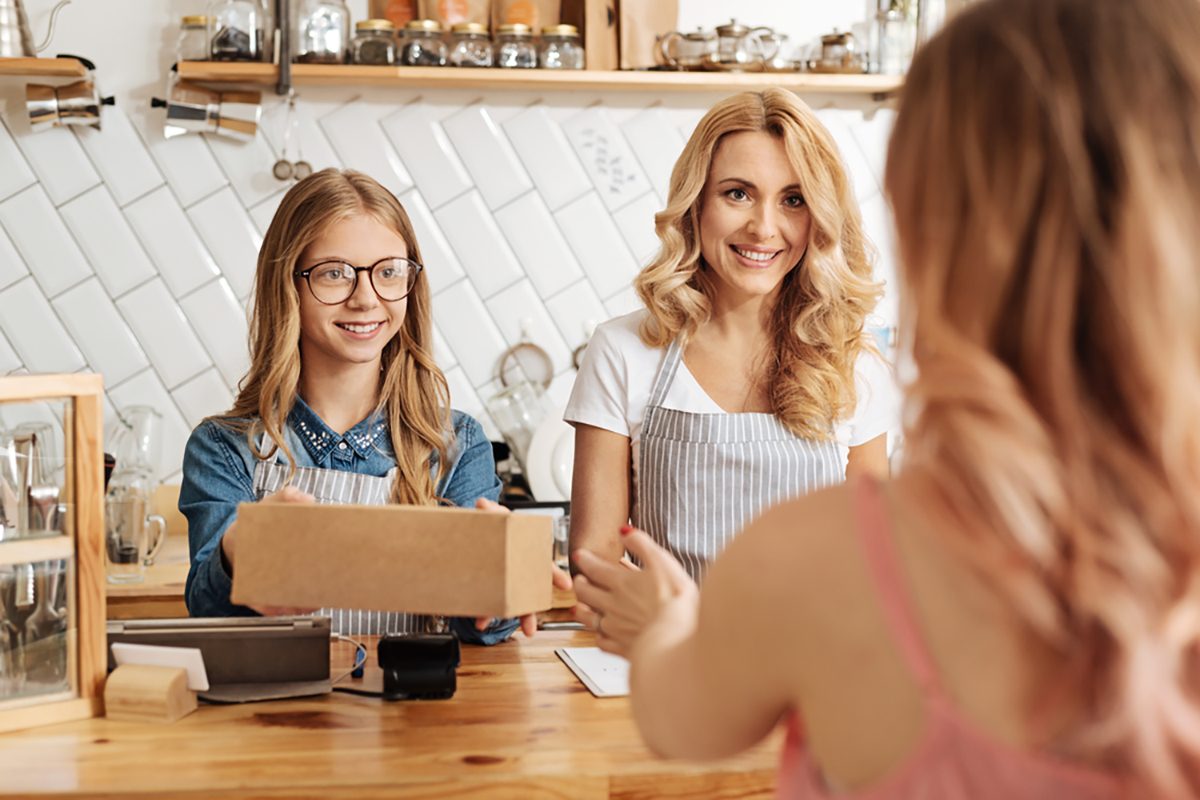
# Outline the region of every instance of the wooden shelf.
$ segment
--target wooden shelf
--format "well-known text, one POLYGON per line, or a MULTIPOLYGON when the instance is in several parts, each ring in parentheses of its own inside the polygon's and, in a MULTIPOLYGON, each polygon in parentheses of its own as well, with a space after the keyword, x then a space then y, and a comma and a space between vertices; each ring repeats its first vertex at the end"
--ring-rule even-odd
MULTIPOLYGON (((449 67, 396 67, 295 64, 292 68, 292 80, 297 85, 363 85, 418 88, 525 90, 662 91, 725 92, 776 86, 802 93, 864 94, 882 96, 897 92, 902 82, 900 76, 797 73, 737 73, 585 70, 573 71, 457 68, 449 67)), ((180 78, 202 82, 271 84, 276 82, 276 67, 272 64, 248 62, 184 62, 178 65, 180 78)))
POLYGON ((87 71, 83 64, 74 58, 30 58, 0 58, 0 76, 26 76, 39 77, 82 78, 86 76, 87 71))

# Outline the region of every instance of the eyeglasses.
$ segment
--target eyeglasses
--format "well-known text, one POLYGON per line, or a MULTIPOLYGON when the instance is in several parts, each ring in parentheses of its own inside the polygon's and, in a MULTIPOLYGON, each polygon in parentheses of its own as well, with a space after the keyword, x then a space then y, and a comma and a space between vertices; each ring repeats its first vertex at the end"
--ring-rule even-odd
POLYGON ((370 266, 358 267, 339 261, 326 261, 304 270, 295 271, 294 276, 304 278, 314 298, 322 304, 335 305, 346 302, 356 291, 360 272, 367 272, 372 288, 382 301, 397 301, 406 297, 411 292, 423 266, 406 258, 387 257, 370 266))

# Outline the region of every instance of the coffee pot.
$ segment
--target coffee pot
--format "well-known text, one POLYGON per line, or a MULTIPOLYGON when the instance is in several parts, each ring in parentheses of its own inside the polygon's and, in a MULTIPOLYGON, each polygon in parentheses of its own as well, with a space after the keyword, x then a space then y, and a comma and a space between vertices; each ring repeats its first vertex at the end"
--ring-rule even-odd
POLYGON ((18 58, 23 57, 34 57, 47 47, 53 35, 55 21, 59 11, 72 0, 61 0, 52 10, 46 37, 40 45, 34 45, 32 35, 22 0, 0 0, 0 57, 18 58))
POLYGON ((57 126, 78 125, 101 128, 101 105, 115 105, 114 97, 101 97, 94 78, 95 65, 91 62, 78 56, 59 56, 63 58, 75 58, 88 69, 88 78, 60 86, 30 83, 26 85, 26 108, 33 131, 38 131, 57 126))
POLYGON ((222 135, 243 141, 251 141, 255 139, 261 113, 261 91, 214 91, 186 81, 178 80, 176 73, 172 70, 168 83, 167 99, 152 98, 151 107, 167 109, 164 127, 164 138, 171 138, 191 132, 204 132, 222 135))

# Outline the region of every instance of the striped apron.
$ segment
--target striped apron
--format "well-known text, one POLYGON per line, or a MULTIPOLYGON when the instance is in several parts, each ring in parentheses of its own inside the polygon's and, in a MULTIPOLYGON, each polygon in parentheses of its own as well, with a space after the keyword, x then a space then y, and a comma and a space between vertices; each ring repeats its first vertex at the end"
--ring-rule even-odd
POLYGON ((663 402, 682 362, 683 344, 678 339, 670 345, 654 381, 641 432, 639 470, 633 516, 634 523, 675 556, 694 579, 701 580, 708 564, 744 526, 770 506, 844 481, 844 467, 836 441, 799 438, 770 413, 694 413, 663 407, 663 402))
MULTIPOLYGON (((381 477, 330 469, 299 467, 293 479, 288 483, 289 466, 285 461, 259 461, 254 470, 253 485, 256 500, 260 500, 289 484, 315 497, 317 504, 342 504, 383 505, 388 503, 396 469, 381 477)), ((314 616, 330 616, 332 632, 350 636, 396 633, 431 632, 441 627, 442 618, 407 613, 344 609, 320 609, 314 616)))

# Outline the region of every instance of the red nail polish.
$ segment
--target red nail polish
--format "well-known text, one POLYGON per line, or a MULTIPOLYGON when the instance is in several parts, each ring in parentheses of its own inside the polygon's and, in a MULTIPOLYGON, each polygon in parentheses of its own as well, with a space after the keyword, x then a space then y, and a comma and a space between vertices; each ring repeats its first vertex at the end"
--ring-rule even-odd
POLYGON ((631 533, 634 529, 632 525, 627 524, 620 527, 620 533, 623 535, 627 535, 631 533))

